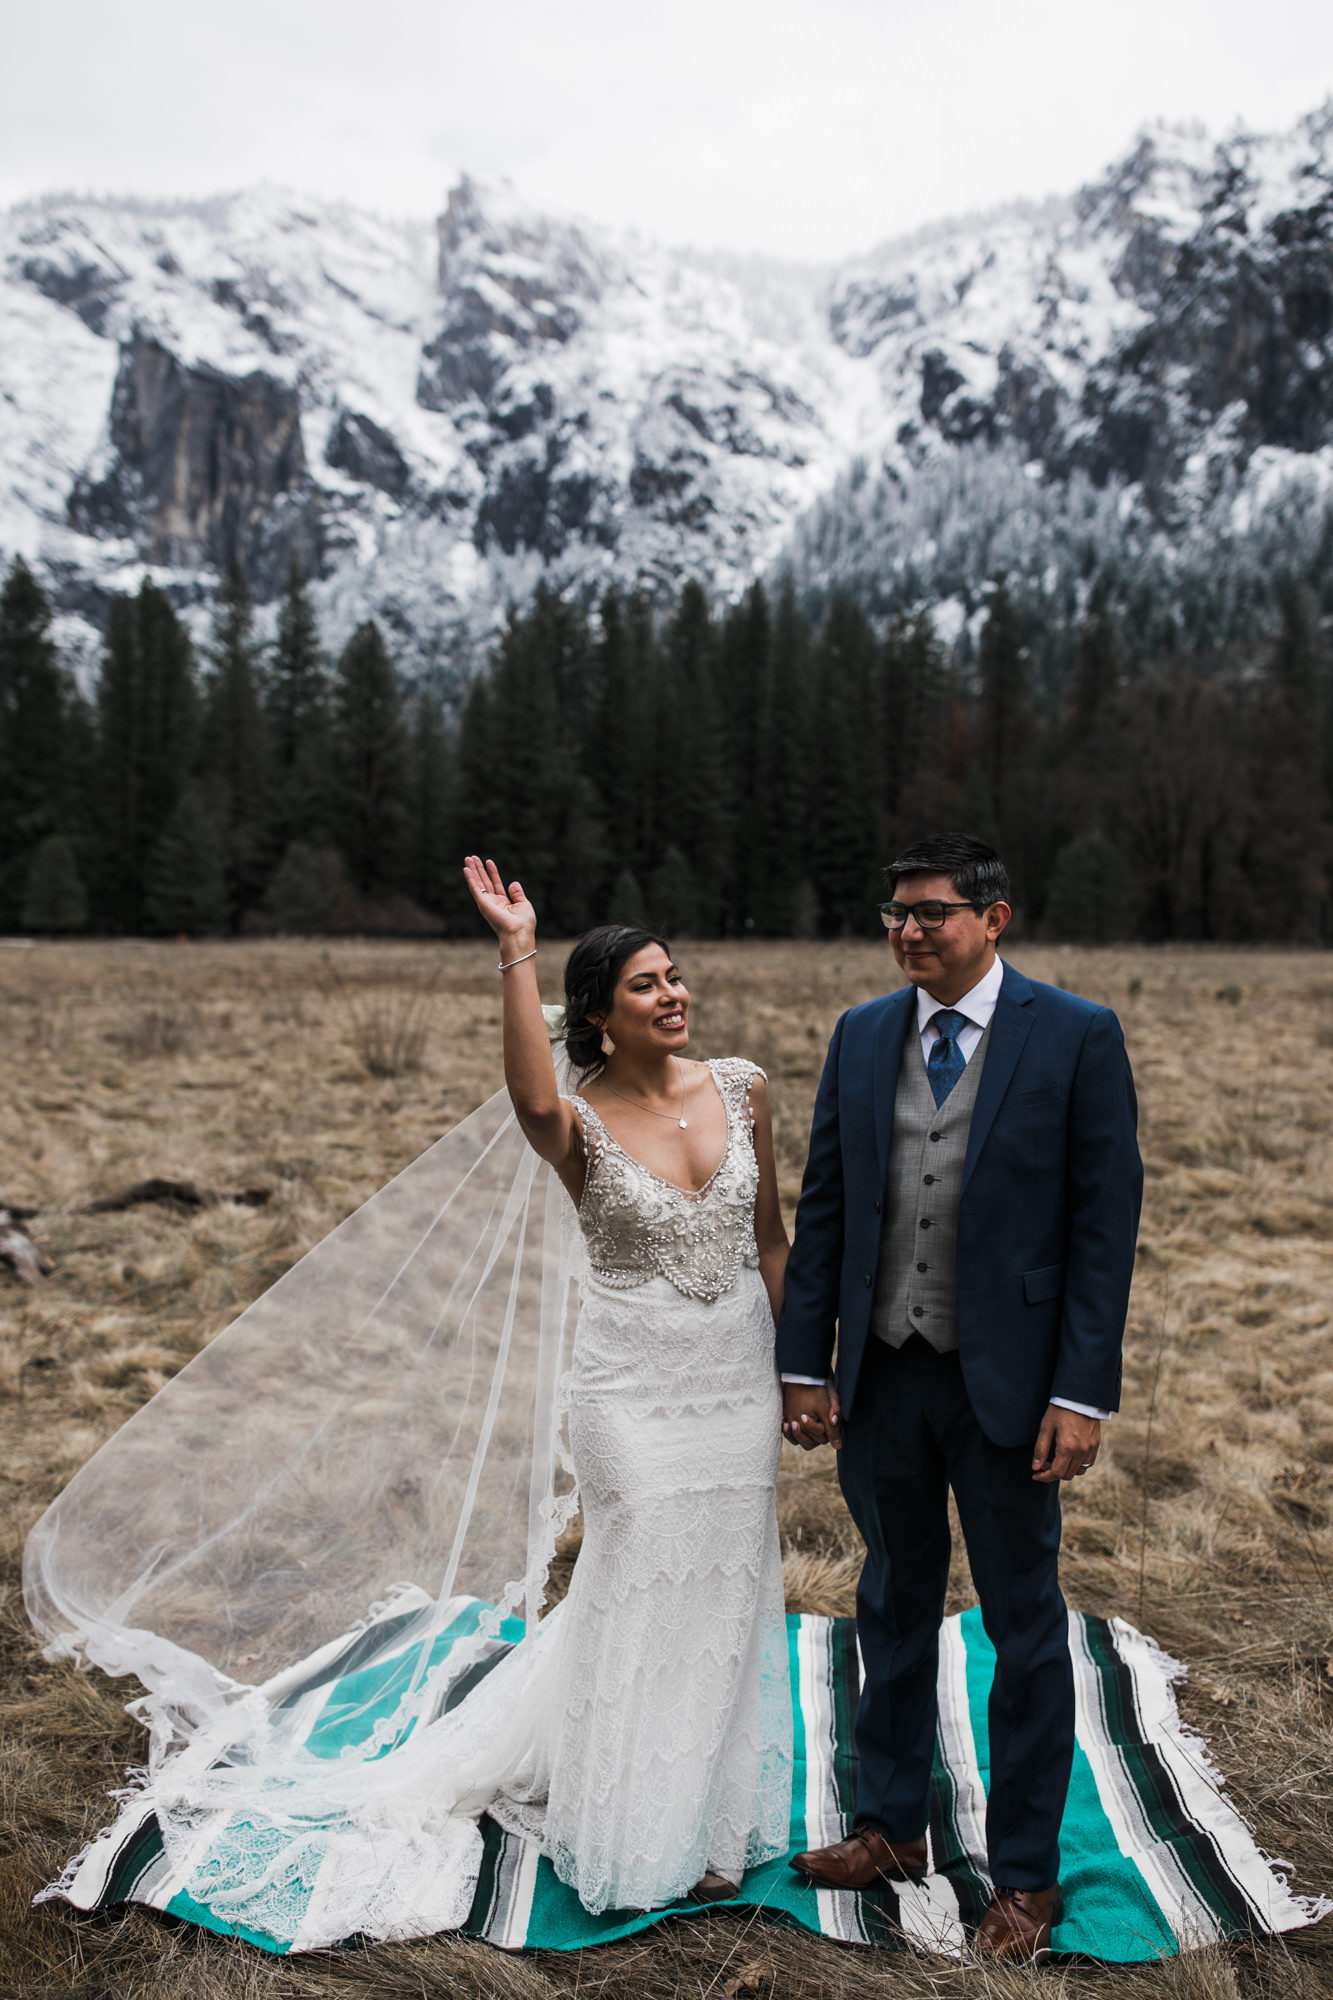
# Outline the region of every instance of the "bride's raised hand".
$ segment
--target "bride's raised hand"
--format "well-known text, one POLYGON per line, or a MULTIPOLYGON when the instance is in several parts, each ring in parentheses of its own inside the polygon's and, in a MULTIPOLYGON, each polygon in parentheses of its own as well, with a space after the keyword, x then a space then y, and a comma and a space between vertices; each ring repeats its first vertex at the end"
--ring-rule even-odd
POLYGON ((494 862, 475 855, 465 857, 464 869, 465 881, 482 916, 499 939, 527 950, 535 944, 536 912, 516 880, 507 889, 494 862))
POLYGON ((506 888, 495 863, 474 854, 465 857, 464 878, 481 915, 499 940, 505 1077, 518 1123, 537 1153, 555 1167, 576 1203, 581 1199, 584 1172, 579 1132, 572 1106, 559 1093, 549 1037, 541 1008, 536 966, 536 912, 516 880, 506 888))

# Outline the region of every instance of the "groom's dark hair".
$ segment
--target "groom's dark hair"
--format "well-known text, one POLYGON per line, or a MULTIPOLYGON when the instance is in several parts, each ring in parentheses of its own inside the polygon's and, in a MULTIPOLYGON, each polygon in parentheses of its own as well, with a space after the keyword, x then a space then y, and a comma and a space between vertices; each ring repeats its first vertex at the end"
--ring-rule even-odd
POLYGON ((995 850, 977 838, 953 831, 928 837, 913 844, 885 870, 885 885, 890 897, 895 895, 898 878, 915 873, 942 874, 949 879, 959 900, 972 903, 979 913, 1011 897, 1008 873, 995 850))

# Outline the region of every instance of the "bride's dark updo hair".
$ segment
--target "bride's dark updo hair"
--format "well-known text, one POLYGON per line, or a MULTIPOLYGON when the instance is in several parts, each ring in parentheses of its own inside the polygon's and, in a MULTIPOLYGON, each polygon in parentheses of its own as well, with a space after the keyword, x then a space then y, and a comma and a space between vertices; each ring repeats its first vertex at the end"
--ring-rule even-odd
POLYGON ((626 963, 641 950, 654 944, 670 955, 670 947, 663 937, 642 927, 606 923, 588 931, 574 946, 564 968, 566 1019, 564 1038, 573 1067, 585 1077, 599 1072, 606 1065, 601 1046, 602 1022, 610 1011, 618 979, 626 963))

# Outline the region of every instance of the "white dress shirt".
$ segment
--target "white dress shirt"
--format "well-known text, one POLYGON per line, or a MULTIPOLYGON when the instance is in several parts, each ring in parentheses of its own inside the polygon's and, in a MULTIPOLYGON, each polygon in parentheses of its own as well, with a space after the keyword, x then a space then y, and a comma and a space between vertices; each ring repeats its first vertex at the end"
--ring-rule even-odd
MULTIPOLYGON (((997 956, 990 969, 976 985, 954 1005, 954 1010, 965 1017, 965 1023, 956 1038, 965 1064, 971 1060, 995 1011, 1004 977, 1004 964, 997 956)), ((917 1027, 924 1059, 928 1062, 931 1049, 941 1033, 936 1025, 936 1016, 947 1009, 923 988, 917 988, 917 1027)), ((1051 1399, 1054 1404, 1092 1418, 1107 1421, 1113 1413, 1056 1397, 1051 1399)), ((782 1381, 822 1387, 819 1379, 783 1374, 782 1381)))

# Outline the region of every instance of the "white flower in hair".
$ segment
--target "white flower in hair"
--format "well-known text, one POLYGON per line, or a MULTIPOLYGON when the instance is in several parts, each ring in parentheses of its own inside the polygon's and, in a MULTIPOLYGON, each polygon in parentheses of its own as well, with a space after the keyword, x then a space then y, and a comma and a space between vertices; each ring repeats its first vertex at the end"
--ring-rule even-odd
POLYGON ((542 1012, 545 1021, 549 1039, 554 1042, 565 1036, 567 1021, 566 1008, 562 1005, 543 1005, 542 1012))

